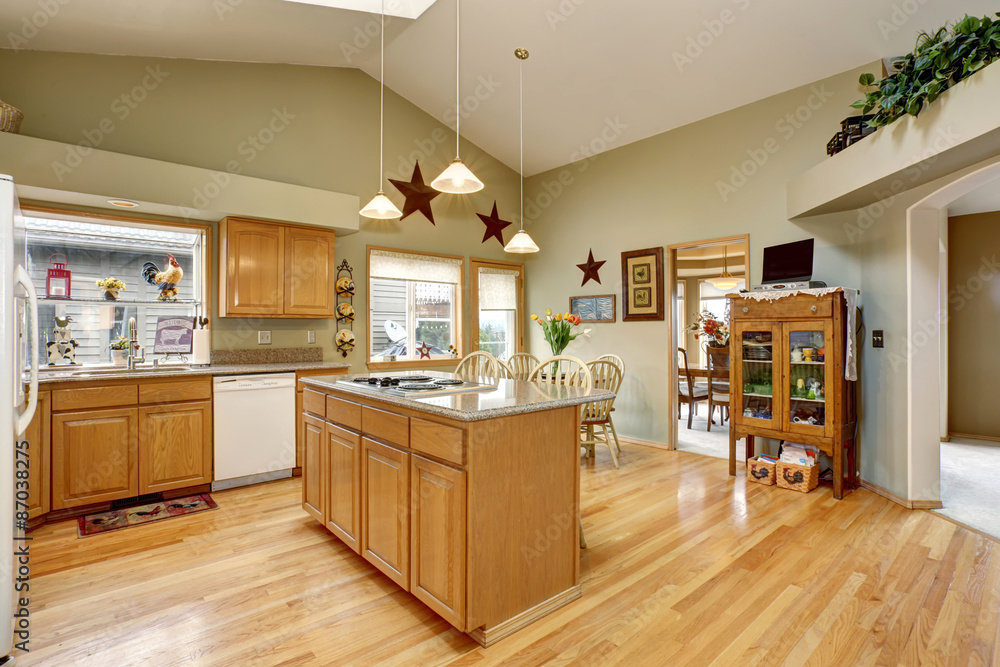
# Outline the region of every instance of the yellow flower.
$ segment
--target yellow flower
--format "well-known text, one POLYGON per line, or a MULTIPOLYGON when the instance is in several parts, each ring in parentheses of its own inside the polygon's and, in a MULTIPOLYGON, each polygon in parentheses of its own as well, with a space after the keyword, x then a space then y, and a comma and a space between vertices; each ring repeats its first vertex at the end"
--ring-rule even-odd
POLYGON ((545 313, 547 316, 551 316, 552 314, 552 310, 549 308, 548 307, 545 311, 545 313))
POLYGON ((536 314, 532 314, 531 317, 532 320, 538 320, 538 315, 536 314))
POLYGON ((563 313, 556 313, 555 318, 556 321, 561 321, 563 317, 562 314, 563 313))

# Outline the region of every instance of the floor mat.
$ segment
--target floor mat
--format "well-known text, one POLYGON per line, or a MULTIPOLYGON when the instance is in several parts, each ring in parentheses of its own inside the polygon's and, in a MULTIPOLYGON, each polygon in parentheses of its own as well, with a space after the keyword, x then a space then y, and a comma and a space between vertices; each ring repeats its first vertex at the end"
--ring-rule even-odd
POLYGON ((208 493, 203 493, 186 497, 87 515, 78 518, 78 536, 84 537, 111 531, 218 508, 218 506, 208 493))

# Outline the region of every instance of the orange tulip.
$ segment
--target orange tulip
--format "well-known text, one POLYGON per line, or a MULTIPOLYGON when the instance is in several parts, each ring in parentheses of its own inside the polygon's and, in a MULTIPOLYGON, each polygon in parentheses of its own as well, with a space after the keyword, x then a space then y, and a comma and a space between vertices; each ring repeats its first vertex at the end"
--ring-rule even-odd
POLYGON ((564 318, 563 317, 562 313, 556 313, 555 318, 556 321, 560 321, 564 318))

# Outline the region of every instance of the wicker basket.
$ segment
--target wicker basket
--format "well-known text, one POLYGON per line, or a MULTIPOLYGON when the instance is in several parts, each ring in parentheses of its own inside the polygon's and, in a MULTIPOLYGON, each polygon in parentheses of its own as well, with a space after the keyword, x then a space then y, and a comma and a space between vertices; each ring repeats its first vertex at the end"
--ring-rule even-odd
POLYGON ((812 466, 805 466, 787 463, 779 461, 776 465, 776 482, 778 487, 807 493, 818 487, 819 473, 819 463, 812 466))
POLYGON ((747 480, 764 485, 774 485, 776 482, 776 464, 767 461, 755 459, 751 459, 747 461, 746 475, 747 480))
POLYGON ((21 123, 23 119, 23 113, 17 108, 0 100, 0 131, 18 134, 20 129, 21 123))

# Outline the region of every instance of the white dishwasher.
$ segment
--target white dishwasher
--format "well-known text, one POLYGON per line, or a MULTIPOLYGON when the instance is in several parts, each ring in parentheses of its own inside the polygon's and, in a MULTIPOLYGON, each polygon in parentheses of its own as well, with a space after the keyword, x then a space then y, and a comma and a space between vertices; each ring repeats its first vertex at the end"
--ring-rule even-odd
POLYGON ((295 373, 271 373, 237 376, 218 376, 214 378, 214 472, 213 491, 273 480, 291 476, 295 464, 296 416, 295 373))

